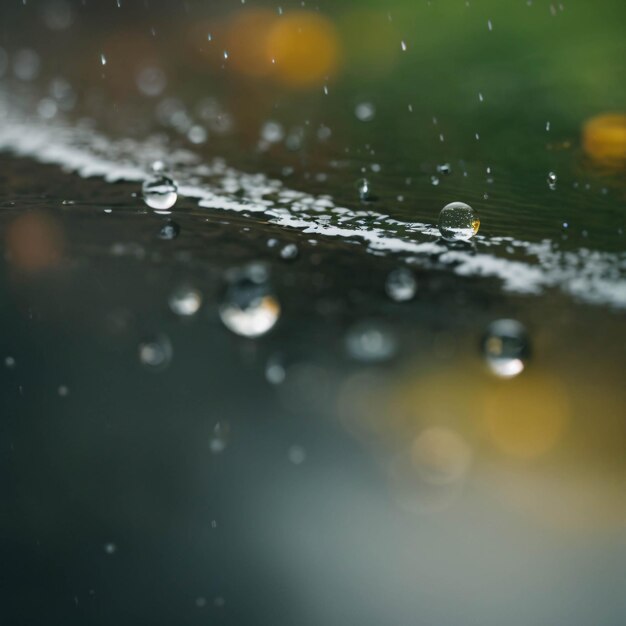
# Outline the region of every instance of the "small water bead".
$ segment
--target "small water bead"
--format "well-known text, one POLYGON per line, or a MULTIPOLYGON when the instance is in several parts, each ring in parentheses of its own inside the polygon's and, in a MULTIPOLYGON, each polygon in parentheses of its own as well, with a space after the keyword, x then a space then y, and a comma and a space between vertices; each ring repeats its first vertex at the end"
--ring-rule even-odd
POLYGON ((197 290, 191 287, 185 286, 181 286, 174 291, 170 296, 168 302, 169 306, 173 313, 182 317, 187 317, 195 315, 202 305, 202 294, 197 290))
POLYGON ((15 358, 11 356, 7 356, 4 361, 6 369, 11 369, 15 368, 16 364, 16 362, 15 358))
POLYGON ((178 189, 176 183, 170 178, 163 174, 155 174, 145 180, 142 186, 143 197, 146 204, 151 208, 157 211, 161 211, 168 210, 173 207, 177 200, 178 195, 177 193, 178 189))
POLYGON ((18 51, 13 58, 13 71, 15 76, 22 81, 32 81, 36 79, 40 72, 40 68, 41 64, 39 55, 34 50, 25 48, 18 51))
POLYGON ((357 180, 356 187, 361 201, 367 201, 373 199, 370 184, 368 180, 364 178, 357 180))
POLYGON ((402 268, 391 271, 386 280, 385 287, 386 292, 389 297, 396 302, 406 302, 412 299, 415 295, 417 288, 417 283, 413 274, 409 269, 402 268))
POLYGON ((556 173, 552 171, 548 173, 547 180, 548 185, 551 190, 555 190, 556 189, 557 177, 556 173))
POLYGON ((266 379, 270 384, 277 385, 282 384, 286 377, 286 373, 284 365, 281 359, 277 356, 273 356, 267 362, 265 370, 265 375, 266 379))
POLYGON ((214 454, 220 454, 227 448, 230 429, 228 424, 224 422, 218 422, 214 427, 212 436, 209 442, 209 449, 214 454))
POLYGON ((175 222, 169 219, 160 229, 158 233, 158 237, 163 240, 173 240, 179 235, 180 231, 180 226, 175 222))
POLYGON ((69 388, 65 385, 60 385, 57 390, 60 397, 65 397, 69 395, 69 388))
POLYGON ((357 118, 361 121, 366 122, 372 121, 374 119, 376 112, 375 106, 369 102, 363 102, 358 104, 355 108, 355 114, 357 118))
POLYGON ((161 334, 145 339, 139 346, 138 353, 141 364, 148 368, 156 371, 164 369, 169 365, 173 355, 173 351, 171 343, 167 336, 161 334))
POLYGON ((480 225, 480 220, 476 212, 468 205, 462 202, 454 202, 445 206, 441 211, 439 217, 439 229, 443 238, 448 241, 468 241, 478 232, 480 225))
POLYGON ((346 347, 349 355, 356 360, 368 363, 381 362, 391 359, 395 354, 397 350, 397 342, 395 337, 391 331, 384 325, 374 322, 360 322, 351 328, 346 337, 346 347))
POLYGON ((500 319, 490 324, 482 342, 482 349, 487 365, 494 374, 503 378, 511 378, 518 375, 524 370, 525 364, 530 355, 530 344, 528 335, 523 325, 516 320, 508 319, 500 319))
POLYGON ((280 252, 280 257, 285 260, 293 260, 297 258, 299 251, 296 244, 291 243, 285 245, 280 252))
POLYGON ((115 543, 109 542, 104 545, 104 552, 108 555, 112 555, 117 552, 117 547, 115 543))
POLYGON ((306 452, 304 448, 298 445, 294 445, 289 448, 287 455, 290 462, 295 465, 301 465, 306 459, 306 452))
POLYGON ((148 97, 157 97, 163 92, 167 84, 167 79, 164 72, 159 67, 153 66, 149 66, 140 70, 136 77, 136 82, 138 90, 144 95, 148 97))
POLYGON ((436 166, 436 169, 439 174, 446 175, 446 176, 451 174, 452 170, 452 169, 449 163, 444 163, 436 166))
POLYGON ((226 294, 225 300, 219 311, 222 322, 232 332, 238 335, 250 338, 260 337, 270 331, 275 325, 280 317, 281 309, 279 302, 273 294, 270 286, 267 271, 262 265, 254 264, 242 270, 235 272, 226 294))

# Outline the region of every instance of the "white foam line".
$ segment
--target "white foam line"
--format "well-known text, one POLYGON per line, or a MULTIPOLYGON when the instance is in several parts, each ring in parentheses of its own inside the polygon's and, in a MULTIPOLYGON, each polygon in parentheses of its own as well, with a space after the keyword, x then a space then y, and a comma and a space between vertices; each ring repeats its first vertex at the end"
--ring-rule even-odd
POLYGON ((229 167, 220 159, 209 164, 201 162, 196 155, 188 151, 171 152, 162 141, 111 140, 83 124, 71 126, 59 121, 43 123, 20 114, 0 95, 0 149, 44 163, 54 164, 85 177, 100 177, 107 181, 143 181, 148 174, 150 164, 156 160, 168 161, 178 182, 180 196, 197 199, 200 206, 223 211, 262 213, 274 224, 309 234, 362 241, 368 250, 375 254, 391 253, 401 255, 412 263, 425 267, 447 267, 461 276, 495 277, 501 280, 504 289, 513 293, 539 294, 550 288, 557 288, 577 299, 590 303, 626 309, 626 256, 581 249, 574 252, 561 252, 549 241, 534 243, 503 237, 488 239, 477 236, 477 250, 451 249, 438 239, 438 230, 429 224, 403 222, 370 210, 356 210, 336 206, 330 196, 315 196, 286 188, 280 181, 268 179, 262 174, 246 174, 229 167), (513 248, 522 259, 507 258, 507 248, 513 248))

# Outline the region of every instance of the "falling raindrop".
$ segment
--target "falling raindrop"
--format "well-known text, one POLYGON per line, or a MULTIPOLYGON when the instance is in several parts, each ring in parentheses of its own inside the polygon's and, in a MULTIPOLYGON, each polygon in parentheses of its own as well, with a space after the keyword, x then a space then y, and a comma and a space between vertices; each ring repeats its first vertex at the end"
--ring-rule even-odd
POLYGON ((488 366, 493 373, 502 378, 511 378, 519 374, 524 370, 525 364, 530 355, 530 344, 527 332, 520 322, 510 319, 500 319, 490 324, 482 341, 483 354, 488 366))
POLYGON ((140 363, 147 368, 156 371, 164 369, 168 366, 172 358, 173 352, 172 346, 169 339, 166 335, 161 334, 148 338, 141 343, 138 350, 140 363))
POLYGON ((177 185, 172 179, 163 174, 155 174, 144 181, 142 187, 143 197, 146 204, 151 208, 157 211, 161 211, 168 210, 173 207, 177 200, 177 185))
POLYGON ((478 232, 480 225, 480 220, 476 212, 467 204, 460 202, 454 202, 445 206, 441 211, 439 217, 439 229, 443 238, 448 241, 468 241, 478 232))
POLYGON ((222 321, 229 330, 238 335, 251 338, 259 337, 270 331, 278 321, 281 311, 280 304, 272 292, 267 271, 265 267, 259 264, 254 264, 242 270, 234 271, 225 298, 219 312, 222 321))
POLYGON ((385 283, 385 289, 388 296, 396 302, 405 302, 411 300, 415 295, 417 288, 417 283, 413 274, 408 268, 399 268, 389 273, 385 283))
POLYGON ((177 315, 184 317, 192 316, 198 312, 202 304, 202 295, 198 290, 188 286, 181 286, 174 291, 170 296, 168 302, 170 309, 177 315))

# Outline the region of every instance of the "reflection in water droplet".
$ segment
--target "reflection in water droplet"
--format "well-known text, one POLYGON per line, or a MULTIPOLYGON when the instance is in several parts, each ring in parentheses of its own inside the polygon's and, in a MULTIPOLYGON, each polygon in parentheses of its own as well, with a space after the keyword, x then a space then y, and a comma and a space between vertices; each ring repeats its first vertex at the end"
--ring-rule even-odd
POLYGON ((177 199, 177 184, 170 178, 162 174, 152 176, 144 181, 142 188, 143 195, 145 203, 151 208, 158 211, 167 210, 173 207, 177 199))
POLYGON ((478 232, 480 224, 480 220, 476 212, 467 204, 460 202, 454 202, 445 206, 440 213, 439 218, 439 229, 443 238, 448 241, 468 241, 478 232))
POLYGON ((368 180, 364 178, 357 180, 356 186, 359 196, 362 201, 366 201, 372 199, 370 184, 368 180))
POLYGON ((234 273, 224 301, 220 308, 220 316, 225 326, 234 333, 241 336, 253 338, 262 336, 272 329, 279 319, 281 310, 279 302, 273 294, 269 282, 266 268, 259 264, 254 264, 234 273))
POLYGON ((171 310, 177 315, 185 317, 194 315, 200 309, 202 302, 202 294, 196 289, 186 286, 181 286, 174 291, 170 296, 168 303, 171 310))
POLYGON ((530 347, 528 335, 523 325, 515 320, 507 319, 500 319, 490 324, 482 343, 483 353, 487 364, 493 373, 502 378, 511 378, 521 373, 530 354, 530 347))
POLYGON ((139 358, 141 363, 148 368, 156 371, 164 369, 169 365, 173 355, 173 351, 171 343, 167 336, 161 334, 154 337, 148 338, 139 345, 139 358))
POLYGON ((417 285, 414 275, 409 269, 402 268, 391 271, 386 280, 385 287, 386 292, 391 299, 397 302, 405 302, 410 300, 415 296, 417 285))
POLYGON ((158 237, 163 240, 173 240, 179 235, 180 231, 180 226, 174 221, 170 220, 163 225, 159 230, 158 237))
POLYGON ((375 322, 360 322, 351 328, 346 337, 346 344, 347 350, 350 356, 355 359, 364 362, 380 362, 388 360, 395 355, 397 348, 397 344, 396 339, 392 332, 383 325, 375 322))

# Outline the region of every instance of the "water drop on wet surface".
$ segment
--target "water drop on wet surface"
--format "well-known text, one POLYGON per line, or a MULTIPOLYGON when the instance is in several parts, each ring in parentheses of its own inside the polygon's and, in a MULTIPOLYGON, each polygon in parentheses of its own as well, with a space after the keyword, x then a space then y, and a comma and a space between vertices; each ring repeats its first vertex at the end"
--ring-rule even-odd
POLYGON ((142 188, 143 197, 145 202, 148 206, 156 211, 163 211, 171 209, 177 201, 178 193, 178 189, 176 183, 170 178, 163 174, 155 174, 144 181, 142 188))
POLYGON ((453 242, 458 241, 468 241, 475 236, 479 229, 480 225, 480 220, 476 212, 468 205, 462 202, 454 202, 445 206, 441 211, 439 217, 439 229, 442 236, 445 240, 453 242))
POLYGON ((488 367, 496 376, 504 378, 511 378, 516 376, 524 370, 525 364, 530 354, 530 345, 528 335, 523 325, 516 320, 508 319, 500 319, 490 324, 483 339, 482 346, 483 354, 488 367))

